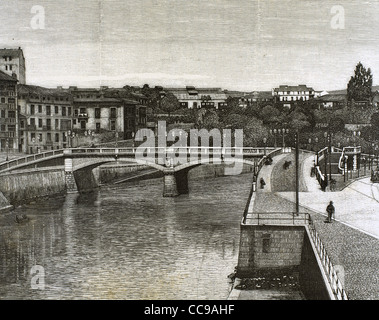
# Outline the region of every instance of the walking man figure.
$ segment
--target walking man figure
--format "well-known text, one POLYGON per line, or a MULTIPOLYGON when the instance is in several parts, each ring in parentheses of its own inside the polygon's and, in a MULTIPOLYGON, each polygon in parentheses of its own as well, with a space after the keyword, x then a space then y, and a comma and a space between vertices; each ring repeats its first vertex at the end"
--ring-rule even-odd
POLYGON ((328 214, 328 217, 326 221, 324 221, 330 223, 332 222, 332 218, 336 219, 335 218, 335 215, 334 217, 335 212, 335 208, 333 204, 333 200, 332 202, 331 200, 326 209, 326 210, 328 214))

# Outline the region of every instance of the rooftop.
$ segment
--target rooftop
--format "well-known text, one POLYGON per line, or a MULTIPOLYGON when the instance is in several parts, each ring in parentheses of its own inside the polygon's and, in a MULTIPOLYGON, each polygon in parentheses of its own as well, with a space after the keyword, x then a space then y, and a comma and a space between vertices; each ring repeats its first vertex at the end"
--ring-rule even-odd
POLYGON ((11 81, 16 82, 19 81, 15 78, 1 71, 0 72, 0 80, 3 81, 11 81))

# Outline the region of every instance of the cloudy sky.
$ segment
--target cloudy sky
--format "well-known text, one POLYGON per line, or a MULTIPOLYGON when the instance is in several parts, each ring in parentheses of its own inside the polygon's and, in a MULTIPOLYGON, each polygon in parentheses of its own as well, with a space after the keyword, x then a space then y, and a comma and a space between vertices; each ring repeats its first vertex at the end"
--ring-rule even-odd
POLYGON ((177 86, 191 85, 212 87, 216 86, 232 90, 268 90, 281 84, 306 84, 318 90, 344 89, 359 60, 373 71, 375 85, 379 83, 379 0, 364 1, 304 0, 128 0, 0 0, 0 17, 2 24, 0 31, 0 47, 22 47, 26 58, 28 83, 50 87, 75 85, 84 87, 106 85, 116 87, 148 83, 152 85, 177 86), (30 11, 36 5, 42 7, 45 13, 45 27, 37 30, 31 21, 37 14, 30 11), (336 14, 343 18, 336 21, 336 14))

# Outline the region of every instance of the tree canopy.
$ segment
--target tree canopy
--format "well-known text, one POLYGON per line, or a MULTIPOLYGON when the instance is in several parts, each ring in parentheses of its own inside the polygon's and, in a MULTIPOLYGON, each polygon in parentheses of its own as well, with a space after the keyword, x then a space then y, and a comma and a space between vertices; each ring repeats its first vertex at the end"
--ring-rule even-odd
POLYGON ((369 101, 371 97, 372 93, 371 92, 372 88, 373 78, 370 68, 366 69, 360 61, 356 66, 354 74, 350 79, 347 86, 347 97, 349 101, 353 100, 358 101, 369 101))

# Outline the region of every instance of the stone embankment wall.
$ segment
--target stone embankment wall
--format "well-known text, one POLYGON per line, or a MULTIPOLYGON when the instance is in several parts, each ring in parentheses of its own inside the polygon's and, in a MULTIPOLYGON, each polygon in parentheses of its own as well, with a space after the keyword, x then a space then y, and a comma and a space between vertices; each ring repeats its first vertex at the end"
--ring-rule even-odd
POLYGON ((47 168, 45 169, 33 169, 26 171, 18 172, 2 175, 0 178, 0 190, 8 201, 13 205, 27 201, 36 198, 62 193, 66 191, 64 170, 55 168, 47 168))

